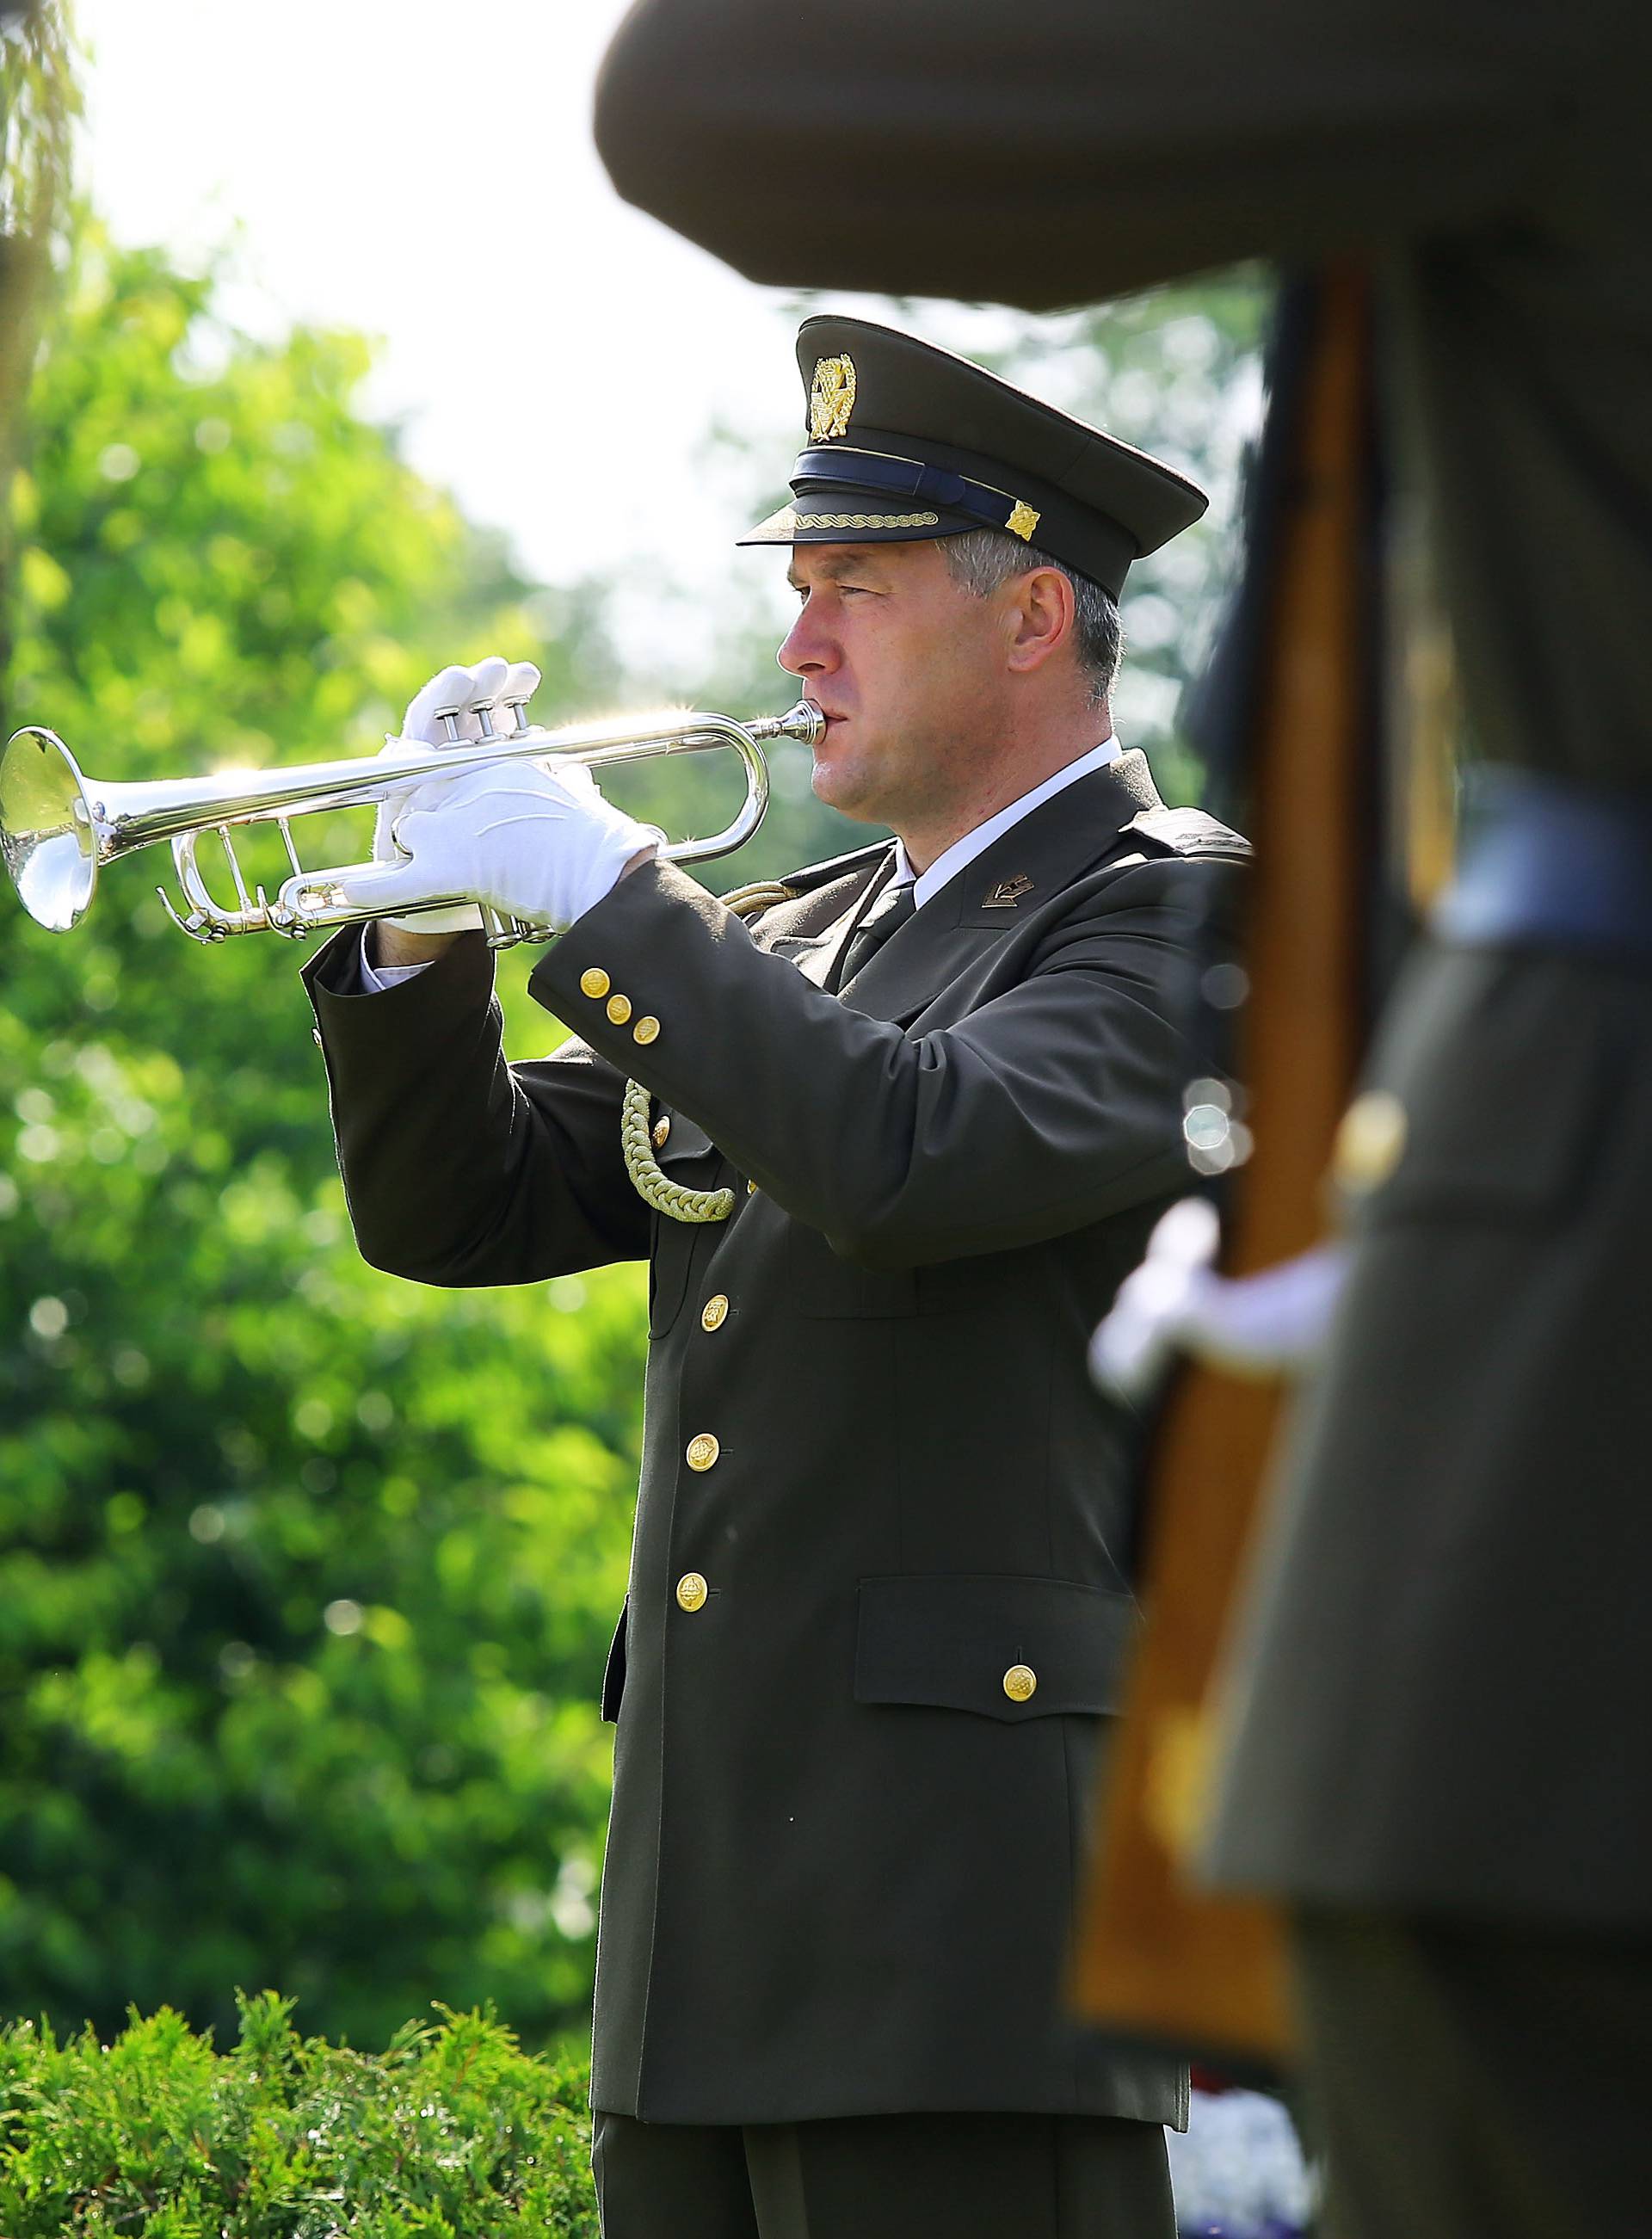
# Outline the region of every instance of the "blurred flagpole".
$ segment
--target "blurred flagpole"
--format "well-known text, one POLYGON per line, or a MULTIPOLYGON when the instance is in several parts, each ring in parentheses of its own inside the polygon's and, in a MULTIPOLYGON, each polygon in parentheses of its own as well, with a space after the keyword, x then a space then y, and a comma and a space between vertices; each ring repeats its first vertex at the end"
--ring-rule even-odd
MULTIPOLYGON (((1256 842, 1242 955, 1250 986, 1235 1062, 1254 1153, 1223 1186, 1223 1274, 1245 1277, 1310 1250, 1324 1234, 1325 1179, 1370 1017, 1392 900, 1370 843, 1383 816, 1380 701, 1383 637, 1378 546, 1383 494, 1374 394, 1371 294, 1362 272, 1340 269, 1283 289, 1268 364, 1269 412, 1248 492, 1246 570, 1202 694, 1200 741, 1211 762, 1213 802, 1256 842)), ((1178 1366, 1160 1405, 1148 1459, 1144 1577, 1148 1623, 1108 1771, 1100 1840, 1080 1917, 1074 1985, 1082 2012, 1108 2030, 1169 2043, 1240 2074, 1266 2078, 1289 2065, 1293 2033, 1279 1925, 1269 1906, 1201 1890, 1195 1864, 1218 1744, 1214 1682, 1282 1418, 1282 1385, 1240 1379, 1191 1359, 1178 1366)))

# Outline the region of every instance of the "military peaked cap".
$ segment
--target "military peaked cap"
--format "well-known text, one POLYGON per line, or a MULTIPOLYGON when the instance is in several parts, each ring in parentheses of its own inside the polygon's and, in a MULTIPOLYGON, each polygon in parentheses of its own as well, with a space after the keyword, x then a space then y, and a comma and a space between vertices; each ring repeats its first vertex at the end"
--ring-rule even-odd
POLYGON ((791 475, 793 499, 739 540, 745 544, 899 541, 947 536, 985 527, 1006 530, 1118 595, 1131 562, 1158 548, 1202 515, 1209 501, 1191 482, 1160 462, 1025 395, 967 360, 898 331, 853 318, 822 315, 803 323, 796 349, 807 403, 807 440, 791 475))

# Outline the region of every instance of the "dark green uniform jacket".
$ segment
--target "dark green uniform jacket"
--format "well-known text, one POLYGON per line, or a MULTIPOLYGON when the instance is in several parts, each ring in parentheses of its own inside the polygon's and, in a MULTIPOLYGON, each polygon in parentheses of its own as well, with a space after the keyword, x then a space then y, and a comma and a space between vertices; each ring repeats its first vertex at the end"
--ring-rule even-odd
POLYGON ((1183 1187, 1190 934, 1229 889, 1244 844, 1195 811, 1164 811, 1136 753, 1045 802, 946 884, 838 995, 827 992, 852 917, 889 856, 879 847, 809 873, 750 927, 668 865, 634 873, 544 953, 531 992, 579 1033, 546 1063, 507 1066, 484 944, 467 937, 421 975, 381 993, 354 996, 355 936, 342 936, 307 973, 327 1053, 342 1169, 361 1248, 372 1262, 431 1284, 502 1284, 647 1254, 653 1278, 645 1452, 627 1607, 609 1668, 607 1709, 618 1717, 614 1796, 600 1929, 594 2096, 598 2106, 658 2121, 746 2123, 918 2109, 1087 2110, 1179 2122, 1185 2092, 1173 2064, 1086 2044, 1059 2016, 1059 1979, 1098 1724, 1114 1706, 1131 1633, 1129 1425, 1090 1391, 1085 1339, 1168 1197, 1183 1187), (648 1213, 621 1162, 620 1105, 626 1074, 643 1080, 672 1126, 659 1159, 674 1182, 735 1189, 732 1218, 693 1228, 648 1213), (1018 1664, 1037 1683, 1020 1700, 1004 1684, 1018 1664))
MULTIPOLYGON (((599 140, 622 191, 764 281, 1052 305, 1093 300, 1244 257, 1368 259, 1382 282, 1389 405, 1436 540, 1472 745, 1485 759, 1566 780, 1645 831, 1652 814, 1652 40, 1645 0, 1513 7, 1500 0, 1274 0, 1263 10, 1150 0, 1056 0, 1036 27, 990 0, 840 0, 825 41, 812 14, 752 0, 640 0, 612 48, 598 108, 599 140), (715 161, 736 133, 745 164, 715 161)), ((1407 1106, 1404 1157, 1367 1206, 1328 1371, 1301 1432, 1246 1685, 1217 1861, 1229 1879, 1322 1901, 1615 1926, 1652 1924, 1652 1671, 1645 1606, 1652 1557, 1652 1392, 1647 1301, 1652 1235, 1652 980, 1643 942, 1547 951, 1540 940, 1427 945, 1396 995, 1372 1076, 1407 1106)))

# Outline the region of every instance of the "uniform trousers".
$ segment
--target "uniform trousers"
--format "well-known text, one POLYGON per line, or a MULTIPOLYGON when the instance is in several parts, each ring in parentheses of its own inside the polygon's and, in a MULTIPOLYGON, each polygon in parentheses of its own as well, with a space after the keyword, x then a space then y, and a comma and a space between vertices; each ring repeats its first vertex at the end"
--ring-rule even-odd
POLYGON ((1450 1926, 1390 1915, 1310 1910, 1294 1916, 1291 1941, 1306 2042, 1309 2110, 1329 2179, 1323 2239, 1642 2239, 1652 2228, 1652 1940, 1510 1927, 1450 1926))
POLYGON ((914 2239, 931 2232, 939 2239, 1176 2239, 1164 2131, 1159 2125, 1120 2118, 1072 2115, 935 2113, 879 2116, 745 2126, 654 2124, 600 2110, 594 2116, 593 2159, 603 2239, 914 2239))

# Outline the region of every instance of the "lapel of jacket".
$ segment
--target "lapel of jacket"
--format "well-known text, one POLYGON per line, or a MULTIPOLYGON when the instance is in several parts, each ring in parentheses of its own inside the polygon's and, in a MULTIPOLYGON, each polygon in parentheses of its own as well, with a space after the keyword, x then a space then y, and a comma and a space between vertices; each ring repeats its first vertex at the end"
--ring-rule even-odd
POLYGON ((859 905, 891 860, 891 849, 886 843, 853 862, 844 876, 811 892, 795 905, 784 930, 775 929, 763 940, 763 945, 787 959, 818 987, 829 987, 840 953, 859 914, 859 905))
POLYGON ((841 993, 844 1002, 867 1015, 905 1024, 918 1015, 959 971, 1078 880, 1116 847, 1122 828, 1144 810, 1163 807, 1144 754, 1133 749, 1069 785, 1018 821, 960 870, 881 947, 841 993))

